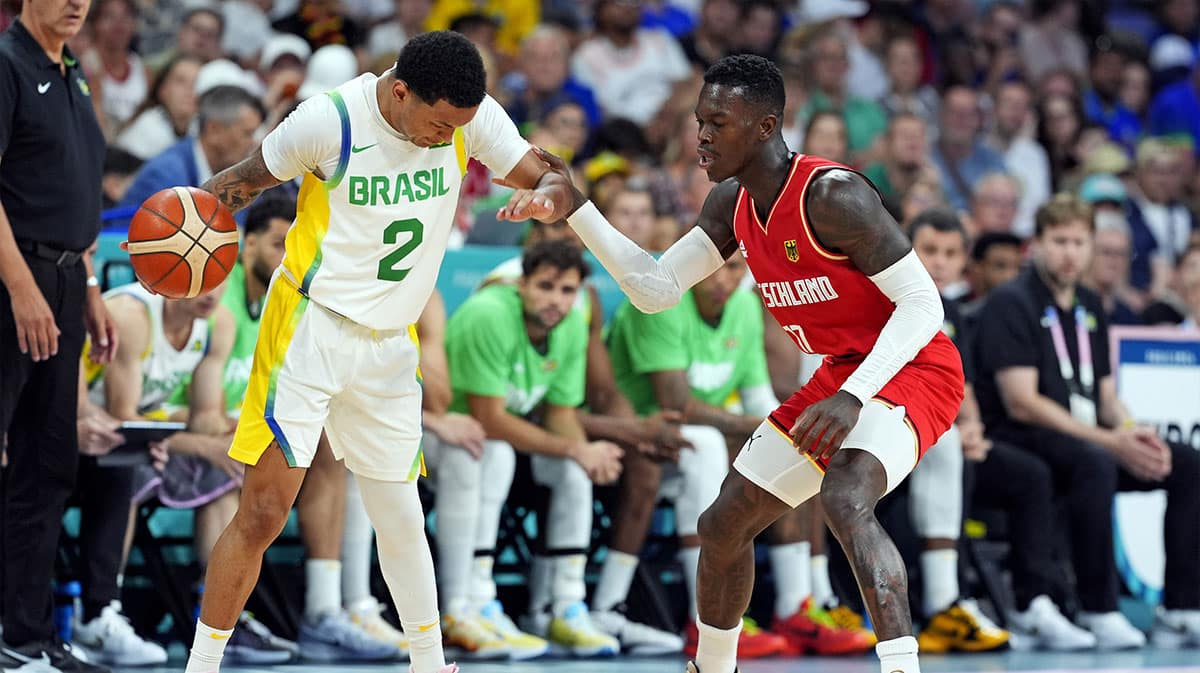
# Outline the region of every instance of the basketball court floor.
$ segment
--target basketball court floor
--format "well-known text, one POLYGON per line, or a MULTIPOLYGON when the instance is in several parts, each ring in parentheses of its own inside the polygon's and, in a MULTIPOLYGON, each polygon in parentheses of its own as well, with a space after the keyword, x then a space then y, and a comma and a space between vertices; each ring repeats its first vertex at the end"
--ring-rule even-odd
MULTIPOLYGON (((1182 650, 1170 651, 1148 649, 1139 652, 1064 654, 1036 652, 1012 652, 990 655, 923 656, 922 673, 964 673, 1010 671, 1025 671, 1031 673, 1069 673, 1075 671, 1103 671, 1107 673, 1129 673, 1148 670, 1152 673, 1200 673, 1200 650, 1182 650)), ((668 658, 624 658, 608 660, 580 660, 546 659, 517 663, 460 663, 461 673, 684 673, 684 660, 668 658)), ((740 669, 741 673, 875 673, 879 671, 878 661, 871 656, 859 658, 821 658, 773 659, 745 662, 740 669)), ((321 664, 302 664, 274 667, 222 667, 222 673, 406 673, 407 663, 359 666, 333 666, 321 664)), ((181 673, 184 661, 178 658, 169 667, 125 669, 118 673, 181 673)))

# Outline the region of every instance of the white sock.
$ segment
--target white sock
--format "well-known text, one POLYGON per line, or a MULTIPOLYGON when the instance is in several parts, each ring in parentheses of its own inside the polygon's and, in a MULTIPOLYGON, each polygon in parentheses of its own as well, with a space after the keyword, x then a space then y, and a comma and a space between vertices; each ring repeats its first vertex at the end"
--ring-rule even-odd
POLYGON ((571 554, 558 556, 553 559, 552 593, 554 614, 561 617, 570 606, 583 601, 586 597, 585 571, 587 558, 585 554, 571 554))
POLYGON ((224 651, 233 630, 221 630, 210 627, 198 620, 192 648, 186 664, 185 673, 215 673, 219 670, 224 651))
POLYGON ((322 559, 309 559, 306 563, 306 580, 305 618, 311 622, 316 622, 322 615, 341 610, 342 606, 341 593, 341 577, 342 565, 340 560, 322 559))
POLYGON ((697 607, 697 582, 700 547, 682 547, 677 553, 677 559, 681 564, 689 601, 689 618, 695 622, 698 616, 697 607))
POLYGON ((741 621, 734 627, 727 630, 706 625, 702 622, 698 622, 699 640, 695 662, 701 673, 734 673, 736 668, 737 646, 742 625, 741 621))
POLYGON ((425 518, 415 482, 388 482, 375 480, 358 475, 359 485, 364 503, 373 521, 386 522, 386 526, 376 528, 377 549, 382 572, 400 616, 402 628, 410 640, 410 658, 413 673, 436 673, 445 667, 435 576, 431 554, 425 533, 425 518))
POLYGON ((480 465, 465 449, 443 444, 435 478, 437 483, 435 504, 437 533, 436 542, 438 551, 437 570, 438 587, 442 607, 445 613, 454 617, 461 617, 469 605, 472 565, 477 526, 480 518, 480 493, 482 476, 480 465))
POLYGON ((370 578, 373 547, 373 530, 353 474, 347 471, 347 489, 345 501, 345 507, 343 537, 341 549, 342 573, 342 601, 348 607, 363 604, 366 599, 371 599, 370 578))
POLYGON ((837 604, 837 600, 831 585, 828 569, 828 557, 824 554, 811 556, 810 565, 812 572, 812 593, 815 604, 821 607, 825 607, 837 604))
POLYGON ((918 658, 918 644, 916 639, 910 635, 896 639, 880 642, 876 646, 876 652, 880 659, 880 669, 882 673, 920 673, 918 658))
POLYGON ((776 586, 775 616, 782 619, 789 617, 797 612, 804 600, 810 597, 812 593, 810 551, 810 543, 806 541, 772 546, 768 549, 776 586))
POLYGON ((926 616, 932 616, 953 604, 959 598, 958 569, 958 558, 956 549, 924 550, 920 555, 920 564, 922 573, 923 595, 923 608, 926 616))
POLYGON ((609 548, 592 602, 593 609, 599 611, 609 611, 625 601, 628 595, 639 560, 637 556, 609 548))
POLYGON ((529 614, 539 614, 548 610, 551 602, 551 588, 553 573, 553 566, 550 558, 535 554, 532 558, 529 579, 529 605, 528 610, 529 614))
POLYGON ((496 599, 496 586, 493 573, 494 560, 491 555, 474 556, 470 580, 469 603, 470 607, 474 612, 478 612, 489 603, 496 599))

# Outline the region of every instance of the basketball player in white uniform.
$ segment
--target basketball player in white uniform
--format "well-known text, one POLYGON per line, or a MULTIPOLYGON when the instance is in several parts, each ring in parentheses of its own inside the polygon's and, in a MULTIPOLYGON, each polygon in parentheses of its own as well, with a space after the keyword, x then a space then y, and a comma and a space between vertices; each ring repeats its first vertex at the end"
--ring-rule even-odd
POLYGON ((217 672, 224 646, 258 575, 262 554, 282 529, 324 427, 335 453, 355 473, 363 500, 376 528, 380 564, 410 641, 412 673, 453 673, 457 667, 445 665, 433 570, 415 479, 421 472, 421 398, 414 324, 433 289, 453 221, 460 185, 469 158, 477 158, 512 186, 534 189, 540 198, 529 214, 542 220, 564 216, 571 204, 568 180, 550 172, 521 136, 498 103, 485 94, 485 71, 476 48, 458 33, 432 32, 413 38, 401 51, 395 68, 378 78, 369 73, 302 104, 250 158, 217 175, 204 185, 232 210, 240 209, 269 187, 304 174, 296 220, 287 237, 285 258, 268 291, 247 394, 230 455, 248 465, 239 513, 217 543, 209 567, 197 635, 185 670, 194 673, 217 672))

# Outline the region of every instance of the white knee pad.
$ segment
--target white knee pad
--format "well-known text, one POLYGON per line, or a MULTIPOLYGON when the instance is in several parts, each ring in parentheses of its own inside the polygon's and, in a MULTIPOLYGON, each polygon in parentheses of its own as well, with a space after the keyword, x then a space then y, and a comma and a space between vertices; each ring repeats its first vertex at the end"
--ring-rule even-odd
POLYGON ((915 531, 924 539, 958 539, 961 531, 963 504, 963 456, 961 440, 957 426, 952 426, 924 455, 910 476, 910 514, 915 531))
POLYGON ((551 489, 552 493, 549 509, 546 530, 547 549, 551 550, 587 548, 590 541, 593 511, 593 500, 592 483, 583 468, 575 461, 568 459, 532 456, 532 472, 536 482, 551 489))
POLYGON ((680 453, 678 468, 682 483, 675 501, 676 525, 678 536, 696 535, 700 515, 717 498, 722 483, 727 474, 729 465, 728 451, 724 435, 714 428, 707 426, 684 425, 680 433, 693 444, 693 449, 685 449, 680 453))

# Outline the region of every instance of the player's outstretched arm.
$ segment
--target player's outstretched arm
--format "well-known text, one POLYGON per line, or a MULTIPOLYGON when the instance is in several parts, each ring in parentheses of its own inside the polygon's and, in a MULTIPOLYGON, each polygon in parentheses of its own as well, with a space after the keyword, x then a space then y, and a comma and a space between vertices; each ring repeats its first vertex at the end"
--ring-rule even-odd
POLYGON ((267 168, 260 145, 250 157, 215 175, 200 187, 212 193, 232 212, 236 212, 247 206, 264 191, 281 183, 267 168))
POLYGON ((846 254, 857 268, 867 275, 896 306, 872 350, 841 388, 864 402, 872 397, 940 331, 944 316, 944 309, 935 285, 899 226, 884 207, 878 194, 862 177, 845 170, 828 171, 813 183, 806 206, 815 233, 823 243, 846 254))
MULTIPOLYGON (((684 292, 719 268, 736 247, 731 224, 737 187, 731 183, 716 186, 707 198, 698 225, 682 237, 657 260, 634 242, 613 227, 590 201, 586 200, 570 181, 569 170, 561 159, 538 148, 533 148, 554 173, 564 177, 571 187, 574 202, 566 219, 636 307, 647 313, 661 312, 676 304, 684 292)), ((527 206, 550 207, 537 194, 528 190, 519 190, 500 213, 500 219, 520 220, 530 216, 527 206)))

